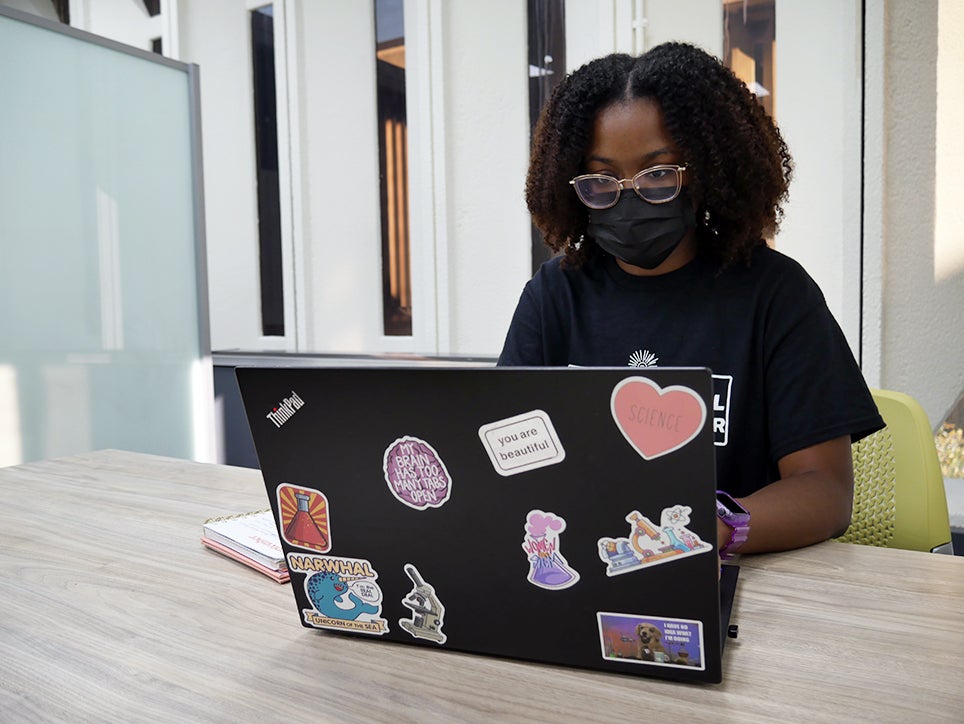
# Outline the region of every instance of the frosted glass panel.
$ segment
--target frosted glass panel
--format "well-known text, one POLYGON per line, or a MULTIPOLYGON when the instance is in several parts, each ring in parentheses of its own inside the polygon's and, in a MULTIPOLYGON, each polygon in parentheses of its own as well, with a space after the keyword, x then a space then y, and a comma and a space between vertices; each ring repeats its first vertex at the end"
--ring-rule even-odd
POLYGON ((194 124, 192 120, 195 78, 190 67, 92 40, 91 36, 26 22, 22 16, 0 14, 0 465, 108 447, 197 459, 209 457, 212 403, 203 278, 197 271, 203 236, 196 223, 194 124))

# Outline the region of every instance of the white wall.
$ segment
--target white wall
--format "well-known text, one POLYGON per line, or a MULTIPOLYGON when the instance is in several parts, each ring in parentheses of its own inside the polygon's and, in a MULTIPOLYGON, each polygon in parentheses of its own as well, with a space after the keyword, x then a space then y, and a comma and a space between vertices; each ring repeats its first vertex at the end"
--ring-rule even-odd
POLYGON ((879 279, 871 279, 867 339, 872 341, 880 386, 905 391, 919 400, 936 428, 964 387, 964 339, 959 322, 964 305, 964 271, 961 200, 964 189, 964 155, 960 138, 960 120, 964 97, 964 55, 960 38, 964 28, 964 10, 959 2, 921 3, 910 0, 889 0, 868 6, 877 23, 883 18, 884 40, 874 47, 872 77, 883 85, 877 92, 883 106, 879 148, 868 147, 874 167, 880 169, 869 207, 879 210, 879 279), (872 325, 876 313, 880 326, 872 325))
POLYGON ((256 173, 254 151, 253 102, 249 19, 245 0, 206 0, 202 3, 182 2, 179 7, 179 40, 181 60, 199 64, 200 73, 208 267, 212 350, 237 349, 244 340, 258 350, 260 334, 260 285, 258 270, 256 173))
POLYGON ((860 355, 861 153, 861 44, 860 3, 853 0, 778 0, 776 6, 776 119, 794 160, 794 171, 784 220, 774 246, 799 261, 818 282, 855 355, 860 355))
POLYGON ((450 337, 449 348, 439 351, 469 354, 498 354, 523 285, 531 274, 530 223, 524 200, 524 184, 528 159, 528 89, 525 3, 514 0, 489 0, 485 3, 443 2, 444 14, 445 133, 446 153, 447 226, 443 242, 448 247, 448 318, 441 334, 450 337))
POLYGON ((571 71, 593 59, 614 52, 637 54, 662 42, 677 41, 693 43, 718 56, 723 56, 722 0, 688 0, 684 3, 674 0, 565 0, 566 51, 567 67, 571 71))
POLYGON ((58 21, 59 19, 51 1, 49 0, 4 0, 1 4, 8 7, 35 15, 54 21, 58 21))
POLYGON ((375 86, 374 25, 372 2, 346 3, 335 0, 297 3, 300 116, 303 131, 301 142, 304 236, 304 265, 297 278, 304 287, 307 306, 305 350, 356 352, 372 349, 381 335, 381 254, 377 117, 375 86))
POLYGON ((88 30, 102 36, 115 39, 143 50, 151 50, 151 39, 163 36, 163 22, 160 15, 153 17, 149 16, 142 2, 131 0, 70 0, 70 20, 72 26, 88 30))

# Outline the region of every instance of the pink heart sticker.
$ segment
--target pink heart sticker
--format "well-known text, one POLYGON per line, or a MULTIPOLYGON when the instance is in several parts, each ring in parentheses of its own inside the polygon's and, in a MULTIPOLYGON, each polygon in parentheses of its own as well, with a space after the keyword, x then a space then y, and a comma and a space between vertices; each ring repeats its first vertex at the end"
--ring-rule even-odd
POLYGON ((611 411, 616 424, 630 445, 646 460, 651 460, 683 447, 699 433, 706 421, 706 405, 700 396, 691 389, 683 386, 670 386, 664 389, 645 377, 630 377, 619 382, 613 390, 611 398, 611 411))

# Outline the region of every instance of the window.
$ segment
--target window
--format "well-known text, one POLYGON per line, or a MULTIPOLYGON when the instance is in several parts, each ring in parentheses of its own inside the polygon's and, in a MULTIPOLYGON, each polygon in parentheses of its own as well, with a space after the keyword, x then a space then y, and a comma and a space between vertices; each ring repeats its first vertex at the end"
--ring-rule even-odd
POLYGON ((402 0, 375 0, 377 108, 379 131, 380 204, 381 210, 383 323, 385 336, 412 336, 412 306, 408 166, 408 136, 406 102, 404 12, 402 0))
MULTIPOLYGON (((529 119, 531 132, 535 127, 542 109, 556 84, 563 78, 566 69, 564 0, 528 0, 527 14, 528 32, 529 119)), ((544 261, 548 260, 551 254, 549 248, 545 246, 541 232, 533 225, 531 229, 532 251, 532 269, 534 273, 544 261)))
POLYGON ((774 117, 775 105, 775 4, 774 0, 724 0, 724 62, 756 95, 768 114, 774 117))
POLYGON ((262 333, 266 336, 285 336, 280 199, 277 130, 273 14, 273 5, 267 5, 251 11, 251 41, 254 96, 254 116, 256 155, 262 333))

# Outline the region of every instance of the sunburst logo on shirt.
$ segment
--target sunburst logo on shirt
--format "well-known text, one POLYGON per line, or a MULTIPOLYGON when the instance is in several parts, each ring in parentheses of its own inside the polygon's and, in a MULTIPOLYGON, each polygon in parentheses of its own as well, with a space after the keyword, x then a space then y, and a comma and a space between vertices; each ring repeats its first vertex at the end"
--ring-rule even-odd
POLYGON ((631 354, 629 361, 629 366, 634 367, 654 367, 658 361, 658 357, 653 353, 648 350, 637 350, 631 354))

